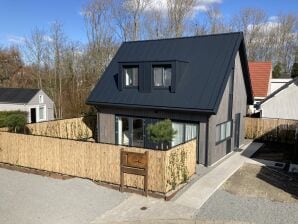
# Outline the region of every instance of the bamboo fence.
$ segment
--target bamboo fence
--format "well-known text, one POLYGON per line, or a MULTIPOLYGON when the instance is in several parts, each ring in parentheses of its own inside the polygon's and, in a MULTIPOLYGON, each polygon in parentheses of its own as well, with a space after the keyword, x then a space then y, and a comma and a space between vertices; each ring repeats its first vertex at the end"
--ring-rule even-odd
POLYGON ((247 118, 249 117, 245 118, 245 137, 251 139, 263 140, 268 141, 274 141, 284 143, 293 143, 295 142, 295 138, 297 138, 298 128, 298 120, 275 119, 267 118, 247 118))
MULTIPOLYGON (((127 151, 138 152, 142 152, 149 151, 149 179, 148 188, 150 191, 164 193, 176 188, 176 186, 183 182, 195 173, 196 157, 196 140, 191 141, 167 151, 161 151, 130 147, 125 147, 116 145, 97 143, 78 141, 48 137, 28 135, 5 132, 0 132, 0 162, 26 167, 86 178, 98 181, 120 185, 120 149, 123 148, 127 151)), ((125 185, 137 188, 143 188, 143 177, 133 175, 129 174, 125 174, 125 185)))
POLYGON ((67 139, 84 140, 94 137, 96 126, 96 116, 87 116, 85 117, 73 118, 69 119, 57 120, 38 123, 28 124, 26 126, 26 132, 30 134, 35 135, 53 137, 63 138, 67 139))

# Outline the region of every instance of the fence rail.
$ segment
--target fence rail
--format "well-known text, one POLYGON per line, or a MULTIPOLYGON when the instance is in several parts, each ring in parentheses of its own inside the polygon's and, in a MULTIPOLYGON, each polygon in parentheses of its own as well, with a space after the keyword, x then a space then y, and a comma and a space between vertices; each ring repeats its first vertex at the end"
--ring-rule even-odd
MULTIPOLYGON (((149 151, 148 184, 148 189, 151 191, 165 193, 171 190, 191 176, 195 173, 196 157, 196 140, 191 141, 167 151, 147 150, 142 148, 128 147, 106 144, 78 141, 48 137, 28 135, 5 132, 0 132, 0 162, 32 168, 49 171, 91 179, 114 184, 120 184, 120 151, 122 147, 127 151, 143 153, 149 151)), ((143 188, 143 179, 142 177, 129 174, 125 174, 124 179, 124 185, 139 188, 143 188)))
POLYGON ((298 129, 298 120, 275 119, 269 118, 247 118, 249 117, 245 118, 245 134, 246 138, 267 141, 272 141, 284 143, 289 143, 291 144, 295 142, 297 137, 298 129))

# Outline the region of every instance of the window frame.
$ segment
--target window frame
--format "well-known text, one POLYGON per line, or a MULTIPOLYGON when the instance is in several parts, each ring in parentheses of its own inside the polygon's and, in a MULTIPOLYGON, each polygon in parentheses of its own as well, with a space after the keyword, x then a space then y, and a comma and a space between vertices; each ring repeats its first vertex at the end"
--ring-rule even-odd
POLYGON ((233 120, 229 120, 227 121, 226 121, 216 125, 215 131, 215 135, 216 145, 220 144, 221 143, 231 139, 233 135, 233 120), (227 135, 227 124, 230 123, 230 132, 228 138, 227 135), (224 130, 225 136, 223 139, 221 135, 222 133, 222 127, 224 127, 224 130), (220 136, 217 136, 218 132, 217 128, 219 128, 219 130, 220 136))
POLYGON ((40 104, 44 103, 44 96, 43 95, 39 95, 39 102, 40 104))
POLYGON ((153 85, 152 85, 154 89, 168 89, 172 87, 173 73, 173 68, 172 63, 167 64, 167 63, 160 64, 156 63, 158 64, 153 63, 151 68, 152 70, 152 79, 153 85), (159 86, 156 86, 155 83, 155 79, 154 68, 162 68, 162 82, 164 82, 164 78, 163 78, 165 74, 165 68, 170 68, 171 70, 171 76, 170 85, 168 86, 163 85, 159 86))
POLYGON ((46 106, 44 105, 40 106, 38 108, 38 121, 46 121, 46 106), (43 108, 42 112, 43 110, 43 117, 41 120, 40 115, 41 115, 40 110, 43 108))
POLYGON ((139 73, 140 75, 140 68, 138 64, 133 64, 131 65, 122 65, 122 76, 123 84, 123 88, 130 89, 135 89, 139 88, 140 78, 139 73), (137 85, 126 85, 126 69, 130 69, 128 68, 136 68, 137 70, 137 85))

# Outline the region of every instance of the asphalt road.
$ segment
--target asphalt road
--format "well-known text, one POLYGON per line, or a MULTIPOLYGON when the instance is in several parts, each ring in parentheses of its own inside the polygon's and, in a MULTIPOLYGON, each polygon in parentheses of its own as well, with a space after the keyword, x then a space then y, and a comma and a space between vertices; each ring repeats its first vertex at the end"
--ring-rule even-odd
POLYGON ((76 178, 65 180, 60 180, 16 171, 12 171, 0 168, 0 223, 11 224, 61 224, 82 224, 89 223, 97 217, 118 205, 129 196, 127 194, 123 194, 117 191, 105 188, 95 184, 87 180, 76 178))

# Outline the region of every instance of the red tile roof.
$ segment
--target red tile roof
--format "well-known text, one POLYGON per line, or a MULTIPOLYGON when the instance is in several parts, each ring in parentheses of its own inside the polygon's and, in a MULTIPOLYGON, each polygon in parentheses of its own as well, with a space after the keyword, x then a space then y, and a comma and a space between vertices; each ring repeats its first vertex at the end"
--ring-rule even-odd
POLYGON ((266 97, 269 93, 268 89, 271 76, 272 68, 272 63, 270 62, 249 62, 249 68, 253 92, 253 96, 256 97, 266 97))

